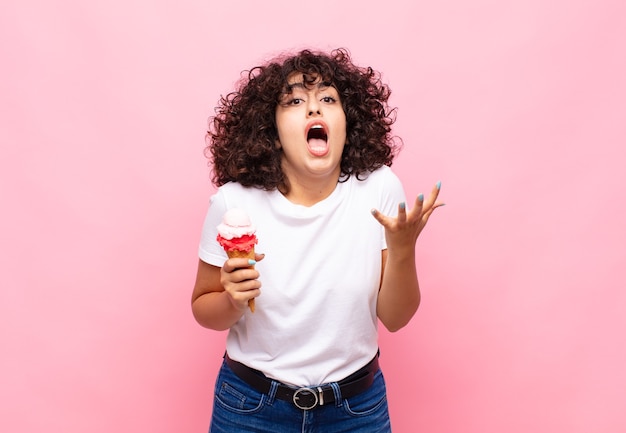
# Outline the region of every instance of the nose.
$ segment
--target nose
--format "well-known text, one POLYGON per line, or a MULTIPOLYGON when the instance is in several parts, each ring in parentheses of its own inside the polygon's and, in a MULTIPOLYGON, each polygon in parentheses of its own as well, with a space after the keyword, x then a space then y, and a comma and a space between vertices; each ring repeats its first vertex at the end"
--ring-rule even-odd
POLYGON ((319 104, 319 101, 316 100, 316 98, 309 98, 308 105, 307 110, 308 108, 308 117, 318 116, 321 115, 321 108, 319 104))

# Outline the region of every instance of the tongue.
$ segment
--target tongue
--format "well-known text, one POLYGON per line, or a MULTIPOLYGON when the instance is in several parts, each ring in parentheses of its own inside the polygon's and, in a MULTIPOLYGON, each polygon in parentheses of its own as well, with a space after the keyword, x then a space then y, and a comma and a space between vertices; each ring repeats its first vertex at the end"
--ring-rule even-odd
POLYGON ((327 153, 328 149, 326 140, 321 139, 317 138, 312 138, 307 141, 309 150, 313 155, 319 156, 323 156, 327 153))

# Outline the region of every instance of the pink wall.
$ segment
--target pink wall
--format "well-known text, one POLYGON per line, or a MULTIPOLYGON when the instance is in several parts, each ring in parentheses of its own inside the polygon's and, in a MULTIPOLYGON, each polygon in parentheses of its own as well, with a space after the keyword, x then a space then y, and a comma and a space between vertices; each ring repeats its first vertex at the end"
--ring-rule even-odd
POLYGON ((357 62, 382 70, 399 108, 396 132, 404 138, 406 148, 394 166, 412 197, 440 179, 447 206, 434 216, 418 247, 424 303, 414 321, 399 334, 382 333, 381 344, 395 431, 441 433, 530 432, 609 433, 626 430, 625 260, 626 58, 626 3, 620 0, 432 1, 381 2, 324 0, 316 3, 123 0, 109 2, 11 0, 0 5, 0 200, 0 329, 1 341, 0 432, 203 432, 207 429, 214 376, 222 354, 224 335, 201 329, 192 319, 189 304, 199 232, 211 189, 202 153, 204 128, 220 93, 229 91, 241 70, 284 48, 347 46, 357 62))

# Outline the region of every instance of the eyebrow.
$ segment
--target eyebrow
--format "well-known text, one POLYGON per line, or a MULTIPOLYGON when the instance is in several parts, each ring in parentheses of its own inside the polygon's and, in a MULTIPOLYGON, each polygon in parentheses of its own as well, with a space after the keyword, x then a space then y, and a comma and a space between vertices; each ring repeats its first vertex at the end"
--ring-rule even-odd
MULTIPOLYGON (((287 93, 291 93, 291 92, 294 88, 303 89, 309 89, 315 86, 306 86, 303 82, 295 82, 297 83, 287 84, 285 88, 286 92, 287 93)), ((335 87, 329 82, 319 82, 316 86, 319 89, 331 87, 335 87)))

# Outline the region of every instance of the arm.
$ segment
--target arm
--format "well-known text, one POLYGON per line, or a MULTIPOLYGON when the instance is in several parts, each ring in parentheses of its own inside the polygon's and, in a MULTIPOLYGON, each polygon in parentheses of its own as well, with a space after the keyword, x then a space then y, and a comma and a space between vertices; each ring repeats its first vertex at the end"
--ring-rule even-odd
POLYGON ((371 211, 375 218, 384 226, 388 249, 382 252, 382 274, 377 306, 377 315, 386 328, 392 332, 399 330, 407 324, 416 312, 420 302, 420 292, 415 262, 415 245, 418 237, 425 226, 434 209, 444 204, 436 202, 439 191, 439 182, 433 189, 429 198, 425 203, 422 195, 418 196, 413 209, 407 212, 404 203, 400 204, 397 218, 388 217, 375 210, 371 211))
MULTIPOLYGON (((198 266, 196 280, 192 295, 192 312, 197 322, 204 327, 216 330, 227 330, 240 319, 248 307, 248 300, 259 295, 261 283, 258 279, 259 275, 258 271, 249 267, 248 259, 235 258, 226 260, 222 268, 208 264, 200 260, 198 266)), ((257 260, 261 260, 264 255, 257 255, 257 260)))

